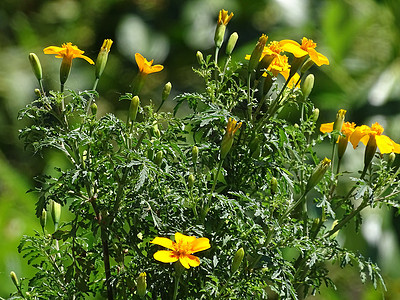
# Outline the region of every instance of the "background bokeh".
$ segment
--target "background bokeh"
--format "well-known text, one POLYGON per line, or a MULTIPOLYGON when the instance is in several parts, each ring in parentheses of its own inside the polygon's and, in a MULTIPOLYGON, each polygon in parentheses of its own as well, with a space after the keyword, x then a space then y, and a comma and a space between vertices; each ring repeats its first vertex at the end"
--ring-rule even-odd
MULTIPOLYGON (((213 54, 213 38, 218 10, 223 8, 236 14, 228 26, 228 33, 238 31, 239 39, 234 55, 240 60, 251 51, 261 33, 266 33, 270 40, 293 39, 299 41, 305 35, 318 43, 318 51, 328 56, 331 65, 312 70, 317 79, 311 97, 321 112, 320 123, 331 122, 339 108, 347 109, 346 119, 360 124, 378 121, 386 128, 385 132, 396 141, 400 141, 400 17, 400 1, 395 0, 196 0, 2 0, 0 4, 0 297, 6 297, 14 290, 8 273, 13 270, 21 277, 33 276, 33 270, 16 250, 22 234, 31 235, 41 227, 34 214, 35 194, 25 192, 35 186, 33 177, 44 172, 51 173, 55 165, 62 163, 56 152, 46 152, 42 158, 24 150, 24 145, 18 139, 18 130, 25 125, 17 119, 18 111, 33 99, 36 81, 28 61, 28 54, 35 51, 43 65, 45 90, 58 89, 60 60, 51 55, 43 55, 43 48, 52 45, 58 46, 69 41, 85 51, 85 55, 95 59, 104 38, 114 39, 108 64, 98 86, 100 97, 98 104, 100 113, 111 112, 124 116, 128 104, 118 101, 119 95, 129 91, 132 80, 137 71, 133 56, 137 52, 166 66, 163 72, 152 75, 144 89, 142 99, 158 103, 163 85, 170 80, 173 86, 172 94, 200 90, 204 85, 191 70, 196 64, 195 52, 200 49, 205 55, 213 54)), ((380 265, 387 284, 387 292, 376 290, 368 284, 363 285, 359 279, 357 265, 342 272, 337 265, 331 264, 332 276, 338 287, 337 291, 323 290, 317 299, 382 299, 383 293, 387 299, 400 299, 400 257, 399 253, 400 221, 395 211, 383 208, 367 211, 361 232, 354 235, 352 226, 343 230, 338 237, 343 244, 368 256, 380 265)), ((76 59, 65 88, 91 89, 94 79, 94 68, 82 60, 76 59)), ((345 157, 346 169, 355 172, 362 166, 363 149, 347 152, 345 157)), ((321 156, 330 151, 330 145, 325 145, 320 148, 321 156)), ((171 99, 163 109, 171 110, 175 104, 171 99)))

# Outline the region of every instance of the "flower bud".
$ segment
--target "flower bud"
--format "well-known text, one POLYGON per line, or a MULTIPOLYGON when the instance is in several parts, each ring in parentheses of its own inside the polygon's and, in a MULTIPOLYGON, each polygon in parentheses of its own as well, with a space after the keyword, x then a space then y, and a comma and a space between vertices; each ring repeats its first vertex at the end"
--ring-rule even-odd
POLYGON ((40 223, 43 230, 44 230, 45 227, 47 222, 47 213, 45 209, 44 210, 43 208, 42 213, 40 217, 40 223))
POLYGON ((94 115, 94 117, 97 113, 98 108, 96 103, 92 103, 90 107, 92 115, 94 115))
POLYGON ((313 88, 314 84, 314 76, 313 74, 309 74, 304 81, 301 87, 301 88, 303 95, 303 99, 306 100, 310 94, 313 88))
POLYGON ((29 56, 29 60, 33 71, 35 76, 36 76, 37 80, 40 81, 42 80, 42 69, 41 64, 39 60, 39 59, 35 53, 30 53, 29 56))
POLYGON ((331 160, 325 157, 316 167, 310 177, 307 183, 306 188, 306 192, 308 192, 316 185, 321 181, 326 172, 330 165, 331 161, 331 160))
POLYGON ((274 195, 275 195, 277 190, 278 184, 277 179, 274 177, 272 177, 271 182, 271 194, 274 195))
POLYGON ((259 39, 251 55, 248 66, 248 72, 251 73, 254 71, 259 63, 260 59, 267 41, 269 37, 264 34, 262 34, 262 35, 259 39))
POLYGON ((188 177, 188 186, 191 191, 194 185, 195 180, 195 176, 192 174, 191 173, 188 177))
POLYGON ((146 278, 146 273, 144 272, 142 272, 137 279, 137 294, 140 298, 144 298, 146 294, 147 285, 146 278))
POLYGON ((242 248, 240 248, 236 253, 234 257, 232 262, 231 269, 232 274, 234 274, 239 268, 241 263, 242 263, 244 256, 244 249, 242 248))
POLYGON ((204 60, 202 52, 198 51, 197 50, 196 57, 198 61, 199 65, 203 65, 204 64, 204 60))
POLYGON ((129 109, 129 117, 131 122, 134 122, 136 120, 138 109, 140 102, 140 100, 138 96, 134 96, 131 101, 129 109))
POLYGON ((11 279, 14 284, 18 289, 19 286, 19 281, 15 272, 13 271, 11 271, 10 274, 11 279))
POLYGON ((95 75, 97 79, 101 76, 104 70, 108 59, 108 55, 112 44, 114 42, 110 39, 105 39, 101 48, 98 54, 95 66, 95 75))
POLYGON ((235 32, 231 34, 227 43, 226 49, 226 53, 229 57, 231 55, 236 45, 238 38, 238 34, 239 33, 235 32))
POLYGON ((387 164, 389 168, 392 166, 394 161, 395 161, 396 155, 394 152, 391 152, 387 157, 387 164))
POLYGON ((41 96, 41 91, 40 90, 36 88, 35 90, 34 88, 34 92, 36 96, 40 98, 41 96))
POLYGON ((162 102, 163 102, 167 99, 170 94, 172 86, 173 85, 169 82, 165 84, 162 94, 162 102))
POLYGON ((336 131, 341 132, 345 117, 345 115, 347 111, 343 109, 340 109, 337 114, 336 119, 333 125, 333 131, 336 131))
POLYGON ((215 46, 218 48, 220 48, 223 42, 224 37, 226 28, 226 26, 233 16, 233 12, 229 15, 228 16, 228 11, 222 9, 222 10, 219 11, 218 21, 216 29, 214 38, 215 46))
POLYGON ((160 138, 161 134, 161 133, 157 124, 154 124, 151 129, 153 136, 156 136, 154 137, 160 138))
POLYGON ((59 222, 61 217, 61 204, 52 200, 51 200, 50 204, 51 212, 52 219, 55 227, 55 231, 57 231, 59 222))
POLYGON ((192 151, 192 160, 193 164, 196 164, 198 159, 199 150, 197 146, 193 146, 192 151))
POLYGON ((229 118, 228 123, 226 128, 226 132, 222 140, 221 145, 220 151, 221 155, 221 159, 225 159, 226 155, 227 155, 231 148, 233 143, 234 135, 239 128, 240 128, 242 124, 241 122, 237 123, 238 122, 231 118, 229 118))
POLYGON ((320 112, 318 108, 315 108, 312 113, 313 113, 313 119, 314 123, 316 123, 319 117, 319 114, 320 112))
POLYGON ((157 152, 155 157, 154 162, 157 166, 160 166, 162 162, 163 157, 163 153, 161 150, 157 152))

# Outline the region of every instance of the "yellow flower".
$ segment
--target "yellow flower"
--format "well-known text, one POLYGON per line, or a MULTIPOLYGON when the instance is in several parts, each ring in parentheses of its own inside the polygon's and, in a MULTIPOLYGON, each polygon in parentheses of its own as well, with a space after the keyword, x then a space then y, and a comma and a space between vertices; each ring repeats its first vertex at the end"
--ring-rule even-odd
POLYGON ((45 54, 56 54, 56 58, 62 58, 68 60, 72 62, 72 59, 77 58, 82 58, 84 59, 91 64, 94 64, 93 60, 83 54, 84 52, 70 42, 66 43, 68 44, 62 44, 62 47, 52 46, 47 47, 43 50, 45 54))
POLYGON ((317 45, 310 39, 303 37, 301 45, 295 41, 291 40, 284 40, 280 41, 280 45, 284 51, 292 53, 296 58, 301 58, 309 55, 311 59, 315 64, 319 66, 324 65, 329 65, 329 61, 327 57, 317 52, 315 49, 317 45))
POLYGON ((211 248, 208 238, 197 238, 193 236, 187 236, 177 232, 175 235, 175 242, 167 238, 161 237, 156 237, 151 243, 159 245, 172 250, 171 251, 165 250, 159 250, 154 254, 154 258, 159 261, 166 263, 175 262, 179 260, 183 267, 187 268, 199 266, 201 259, 191 254, 211 248))
POLYGON ((96 78, 100 78, 105 68, 108 58, 108 54, 110 50, 111 46, 113 42, 111 39, 105 39, 99 52, 96 62, 96 67, 95 74, 96 78))
MULTIPOLYGON (((349 141, 351 136, 355 130, 356 124, 353 122, 346 122, 344 123, 343 123, 341 131, 342 135, 338 137, 337 141, 338 145, 338 156, 340 160, 343 156, 346 150, 349 141)), ((334 122, 329 123, 321 124, 320 129, 320 131, 324 133, 331 132, 334 130, 334 122)))
POLYGON ((350 138, 350 141, 355 149, 360 141, 365 145, 369 144, 373 147, 374 146, 379 148, 381 154, 394 152, 395 153, 400 153, 400 145, 396 143, 387 136, 382 135, 384 128, 380 124, 376 122, 371 127, 364 125, 357 127, 352 134, 350 138))
POLYGON ((289 89, 295 88, 294 84, 295 85, 296 83, 296 89, 297 88, 301 87, 300 86, 300 82, 302 82, 298 79, 300 79, 300 75, 297 73, 295 73, 291 78, 287 86, 289 87, 287 88, 291 88, 289 89))
POLYGON ((280 74, 287 80, 289 76, 290 69, 290 65, 288 63, 288 57, 285 55, 280 55, 280 56, 274 59, 269 66, 267 70, 272 72, 270 73, 272 73, 274 77, 277 77, 279 73, 280 74))
POLYGON ((234 137, 234 135, 239 128, 241 127, 242 123, 242 122, 237 123, 237 121, 231 118, 229 118, 226 129, 226 132, 222 140, 221 145, 221 158, 224 159, 230 150, 232 146, 234 137))
POLYGON ((232 18, 234 15, 232 11, 230 15, 228 15, 228 11, 227 11, 223 9, 219 11, 218 21, 218 25, 224 25, 226 26, 232 18))
POLYGON ((55 46, 51 46, 47 47, 43 50, 45 54, 56 54, 56 58, 63 58, 61 65, 60 70, 60 80, 62 87, 66 81, 69 75, 73 58, 82 58, 91 64, 94 64, 93 60, 83 54, 84 52, 70 42, 66 43, 62 44, 62 47, 55 46))
POLYGON ((136 53, 135 56, 136 62, 139 68, 139 71, 142 73, 147 75, 148 74, 159 72, 165 68, 161 65, 153 65, 154 60, 149 61, 145 58, 139 53, 136 53))

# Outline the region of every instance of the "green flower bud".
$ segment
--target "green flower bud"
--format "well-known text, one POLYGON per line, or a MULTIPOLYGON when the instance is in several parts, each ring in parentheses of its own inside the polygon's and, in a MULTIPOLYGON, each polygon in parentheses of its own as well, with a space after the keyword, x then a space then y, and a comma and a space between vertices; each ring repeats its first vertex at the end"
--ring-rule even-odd
POLYGON ((395 161, 396 155, 394 152, 391 152, 387 157, 387 164, 389 168, 392 166, 394 161, 395 161))
POLYGON ((214 39, 215 45, 216 47, 221 48, 223 41, 226 29, 226 26, 223 24, 219 25, 216 28, 214 39))
POLYGON ((314 76, 313 74, 309 74, 304 81, 301 86, 301 88, 303 95, 303 99, 306 100, 309 96, 313 88, 314 84, 314 76))
POLYGON ((195 180, 195 176, 192 174, 191 173, 188 177, 188 186, 191 191, 194 185, 195 180))
POLYGON ((92 115, 96 116, 98 108, 96 104, 97 103, 92 103, 90 107, 92 115))
POLYGON ((251 73, 254 71, 259 63, 259 62, 268 38, 265 34, 262 34, 262 35, 259 39, 251 55, 248 66, 248 72, 251 73))
POLYGON ((131 122, 137 121, 136 120, 137 115, 139 104, 140 104, 140 100, 138 96, 134 96, 131 101, 129 109, 129 117, 131 122))
POLYGON ((159 129, 158 124, 154 124, 151 129, 153 136, 158 137, 156 138, 160 138, 161 137, 161 133, 159 129))
POLYGON ((57 231, 59 222, 61 217, 61 204, 52 200, 51 200, 50 204, 51 212, 52 219, 55 227, 55 231, 57 231))
POLYGON ((319 114, 320 112, 318 108, 315 108, 312 113, 313 113, 313 119, 314 123, 317 122, 318 118, 319 118, 319 114))
POLYGON ((167 99, 170 94, 172 86, 173 85, 169 82, 165 84, 162 94, 162 102, 163 102, 167 99))
POLYGON ((221 145, 220 154, 221 152, 221 159, 225 159, 226 155, 227 155, 231 148, 233 143, 234 135, 239 128, 240 128, 242 124, 241 122, 237 123, 238 122, 231 118, 229 118, 228 123, 226 128, 226 132, 222 140, 221 145))
POLYGON ((346 111, 347 110, 341 109, 340 109, 337 114, 336 119, 333 125, 333 130, 336 131, 341 132, 342 127, 344 122, 346 111))
POLYGON ((241 263, 242 263, 244 256, 245 253, 243 248, 240 248, 236 253, 234 257, 232 262, 231 269, 232 274, 234 274, 239 268, 241 263))
POLYGON ((198 61, 199 65, 203 65, 204 64, 204 60, 202 52, 198 51, 197 50, 196 57, 198 61))
POLYGON ((14 284, 18 289, 19 286, 19 281, 15 272, 13 271, 11 271, 10 274, 11 279, 14 284))
POLYGON ((36 88, 35 90, 34 88, 34 92, 36 96, 40 98, 41 96, 41 91, 40 90, 36 88))
POLYGON ((229 57, 231 55, 236 45, 238 38, 238 34, 239 33, 235 32, 231 34, 229 39, 227 43, 226 49, 226 53, 229 57))
POLYGON ((271 194, 274 195, 275 195, 277 190, 278 184, 277 179, 274 177, 272 177, 271 180, 271 194))
POLYGON ((316 167, 310 177, 307 183, 306 188, 306 192, 310 191, 313 187, 319 183, 322 179, 330 165, 331 161, 331 160, 325 157, 316 167))
POLYGON ((192 151, 192 160, 193 164, 196 164, 198 159, 199 150, 197 146, 193 146, 192 151))
POLYGON ((39 59, 35 53, 30 53, 29 56, 29 60, 33 71, 35 76, 36 76, 37 80, 40 81, 42 80, 42 69, 41 64, 39 60, 39 59))
POLYGON ((47 213, 45 209, 43 209, 42 212, 40 219, 40 223, 43 230, 44 232, 45 225, 46 227, 47 219, 47 213))
POLYGON ((160 166, 162 162, 163 157, 163 153, 161 150, 157 152, 155 157, 154 162, 157 166, 160 166))
POLYGON ((98 54, 95 66, 95 76, 98 80, 102 74, 104 70, 108 59, 108 55, 112 44, 114 42, 110 39, 105 39, 101 48, 98 54))
POLYGON ((137 294, 140 298, 144 298, 146 294, 147 285, 146 278, 146 273, 144 272, 142 272, 137 279, 137 294))

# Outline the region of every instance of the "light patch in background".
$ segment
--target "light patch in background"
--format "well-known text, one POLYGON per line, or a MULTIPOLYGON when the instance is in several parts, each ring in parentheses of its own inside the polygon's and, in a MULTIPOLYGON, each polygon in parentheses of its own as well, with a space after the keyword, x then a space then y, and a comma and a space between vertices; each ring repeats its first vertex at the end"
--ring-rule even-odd
POLYGON ((375 106, 379 106, 385 103, 390 96, 400 80, 400 59, 398 59, 382 72, 370 90, 368 96, 368 100, 371 105, 375 106))
POLYGON ((116 43, 118 46, 118 50, 130 60, 135 62, 135 53, 140 53, 149 61, 153 59, 155 64, 163 63, 169 52, 170 46, 168 38, 164 35, 149 28, 143 20, 138 15, 128 15, 122 19, 116 31, 116 43))
POLYGON ((307 22, 308 16, 308 12, 309 0, 274 0, 281 8, 282 17, 286 23, 294 27, 300 26, 307 22))
POLYGON ((365 239, 370 245, 377 246, 379 243, 381 239, 382 235, 382 216, 372 211, 365 211, 363 215, 363 221, 361 229, 361 231, 365 239))

